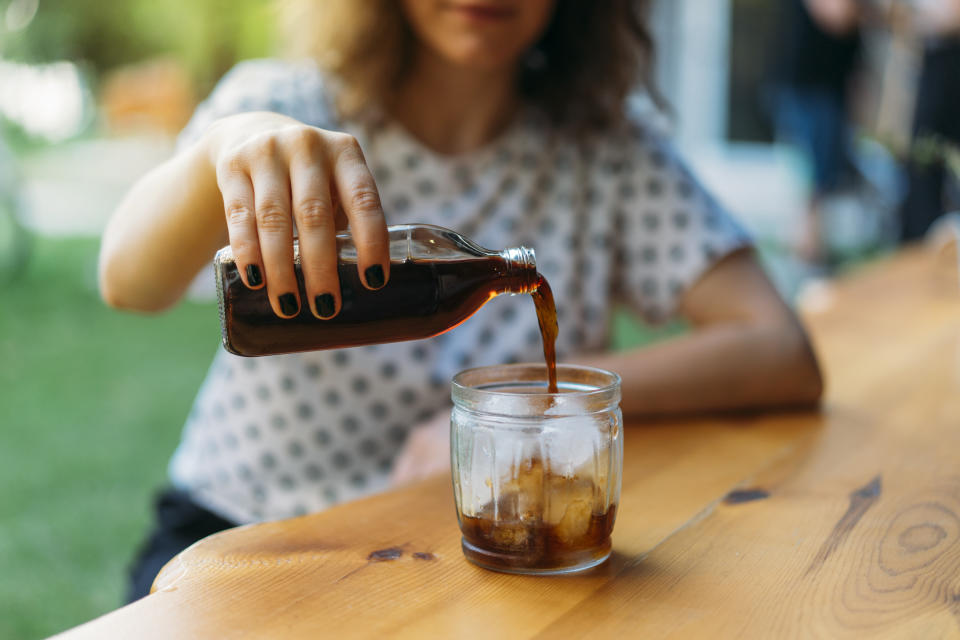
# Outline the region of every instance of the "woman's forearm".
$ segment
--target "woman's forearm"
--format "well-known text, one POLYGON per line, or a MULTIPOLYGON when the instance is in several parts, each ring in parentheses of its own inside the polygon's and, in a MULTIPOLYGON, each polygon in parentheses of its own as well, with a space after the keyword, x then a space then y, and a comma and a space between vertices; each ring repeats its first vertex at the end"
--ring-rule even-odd
POLYGON ((816 360, 802 330, 791 323, 783 325, 722 324, 703 328, 684 336, 649 347, 582 358, 580 362, 618 372, 622 378, 622 411, 629 415, 658 415, 719 410, 815 405, 822 393, 822 382, 816 360))
POLYGON ((216 181, 216 173, 204 138, 193 146, 148 173, 133 186, 112 216, 102 239, 99 271, 101 294, 106 302, 115 307, 143 311, 158 311, 173 305, 182 295, 193 278, 219 247, 226 243, 226 233, 221 196, 216 181))

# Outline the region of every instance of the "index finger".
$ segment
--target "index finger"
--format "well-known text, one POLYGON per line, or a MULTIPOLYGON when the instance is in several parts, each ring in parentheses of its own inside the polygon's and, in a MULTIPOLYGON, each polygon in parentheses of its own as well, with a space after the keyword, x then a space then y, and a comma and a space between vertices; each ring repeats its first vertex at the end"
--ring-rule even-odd
POLYGON ((390 276, 389 236, 378 190, 356 139, 350 136, 345 136, 334 145, 334 155, 332 159, 334 183, 342 206, 350 222, 351 231, 357 250, 360 275, 367 289, 378 289, 385 285, 390 276))

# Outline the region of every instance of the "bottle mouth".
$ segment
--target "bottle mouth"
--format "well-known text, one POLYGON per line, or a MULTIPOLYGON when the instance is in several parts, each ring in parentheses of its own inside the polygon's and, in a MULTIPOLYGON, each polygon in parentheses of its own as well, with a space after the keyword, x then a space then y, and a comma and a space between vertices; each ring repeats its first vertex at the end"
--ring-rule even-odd
POLYGON ((514 292, 518 293, 529 293, 533 291, 538 287, 539 275, 537 271, 536 258, 534 249, 523 246, 517 247, 508 248, 501 252, 501 256, 506 260, 512 271, 519 279, 520 290, 514 292))

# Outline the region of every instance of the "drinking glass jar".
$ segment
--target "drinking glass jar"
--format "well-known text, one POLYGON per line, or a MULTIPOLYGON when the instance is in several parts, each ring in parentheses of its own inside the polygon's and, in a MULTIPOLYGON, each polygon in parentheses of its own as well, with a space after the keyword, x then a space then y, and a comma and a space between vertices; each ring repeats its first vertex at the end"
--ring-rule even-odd
POLYGON ((569 365, 557 366, 559 393, 547 393, 545 365, 521 364, 469 369, 454 376, 452 387, 451 447, 453 486, 465 557, 484 568, 514 573, 547 574, 576 572, 601 564, 610 555, 612 531, 620 493, 623 450, 619 375, 599 369, 569 365))

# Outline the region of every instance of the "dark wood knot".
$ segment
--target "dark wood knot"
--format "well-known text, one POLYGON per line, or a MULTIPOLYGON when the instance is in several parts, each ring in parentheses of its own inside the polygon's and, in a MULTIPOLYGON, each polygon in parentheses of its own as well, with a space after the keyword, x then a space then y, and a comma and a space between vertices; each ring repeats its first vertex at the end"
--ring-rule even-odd
POLYGON ((727 504, 739 504, 747 502, 765 499, 770 496, 769 491, 757 488, 730 491, 723 500, 727 504))
POLYGON ((377 562, 390 561, 398 559, 403 556, 403 550, 398 547, 392 547, 390 548, 382 549, 371 552, 368 557, 368 562, 377 562))

